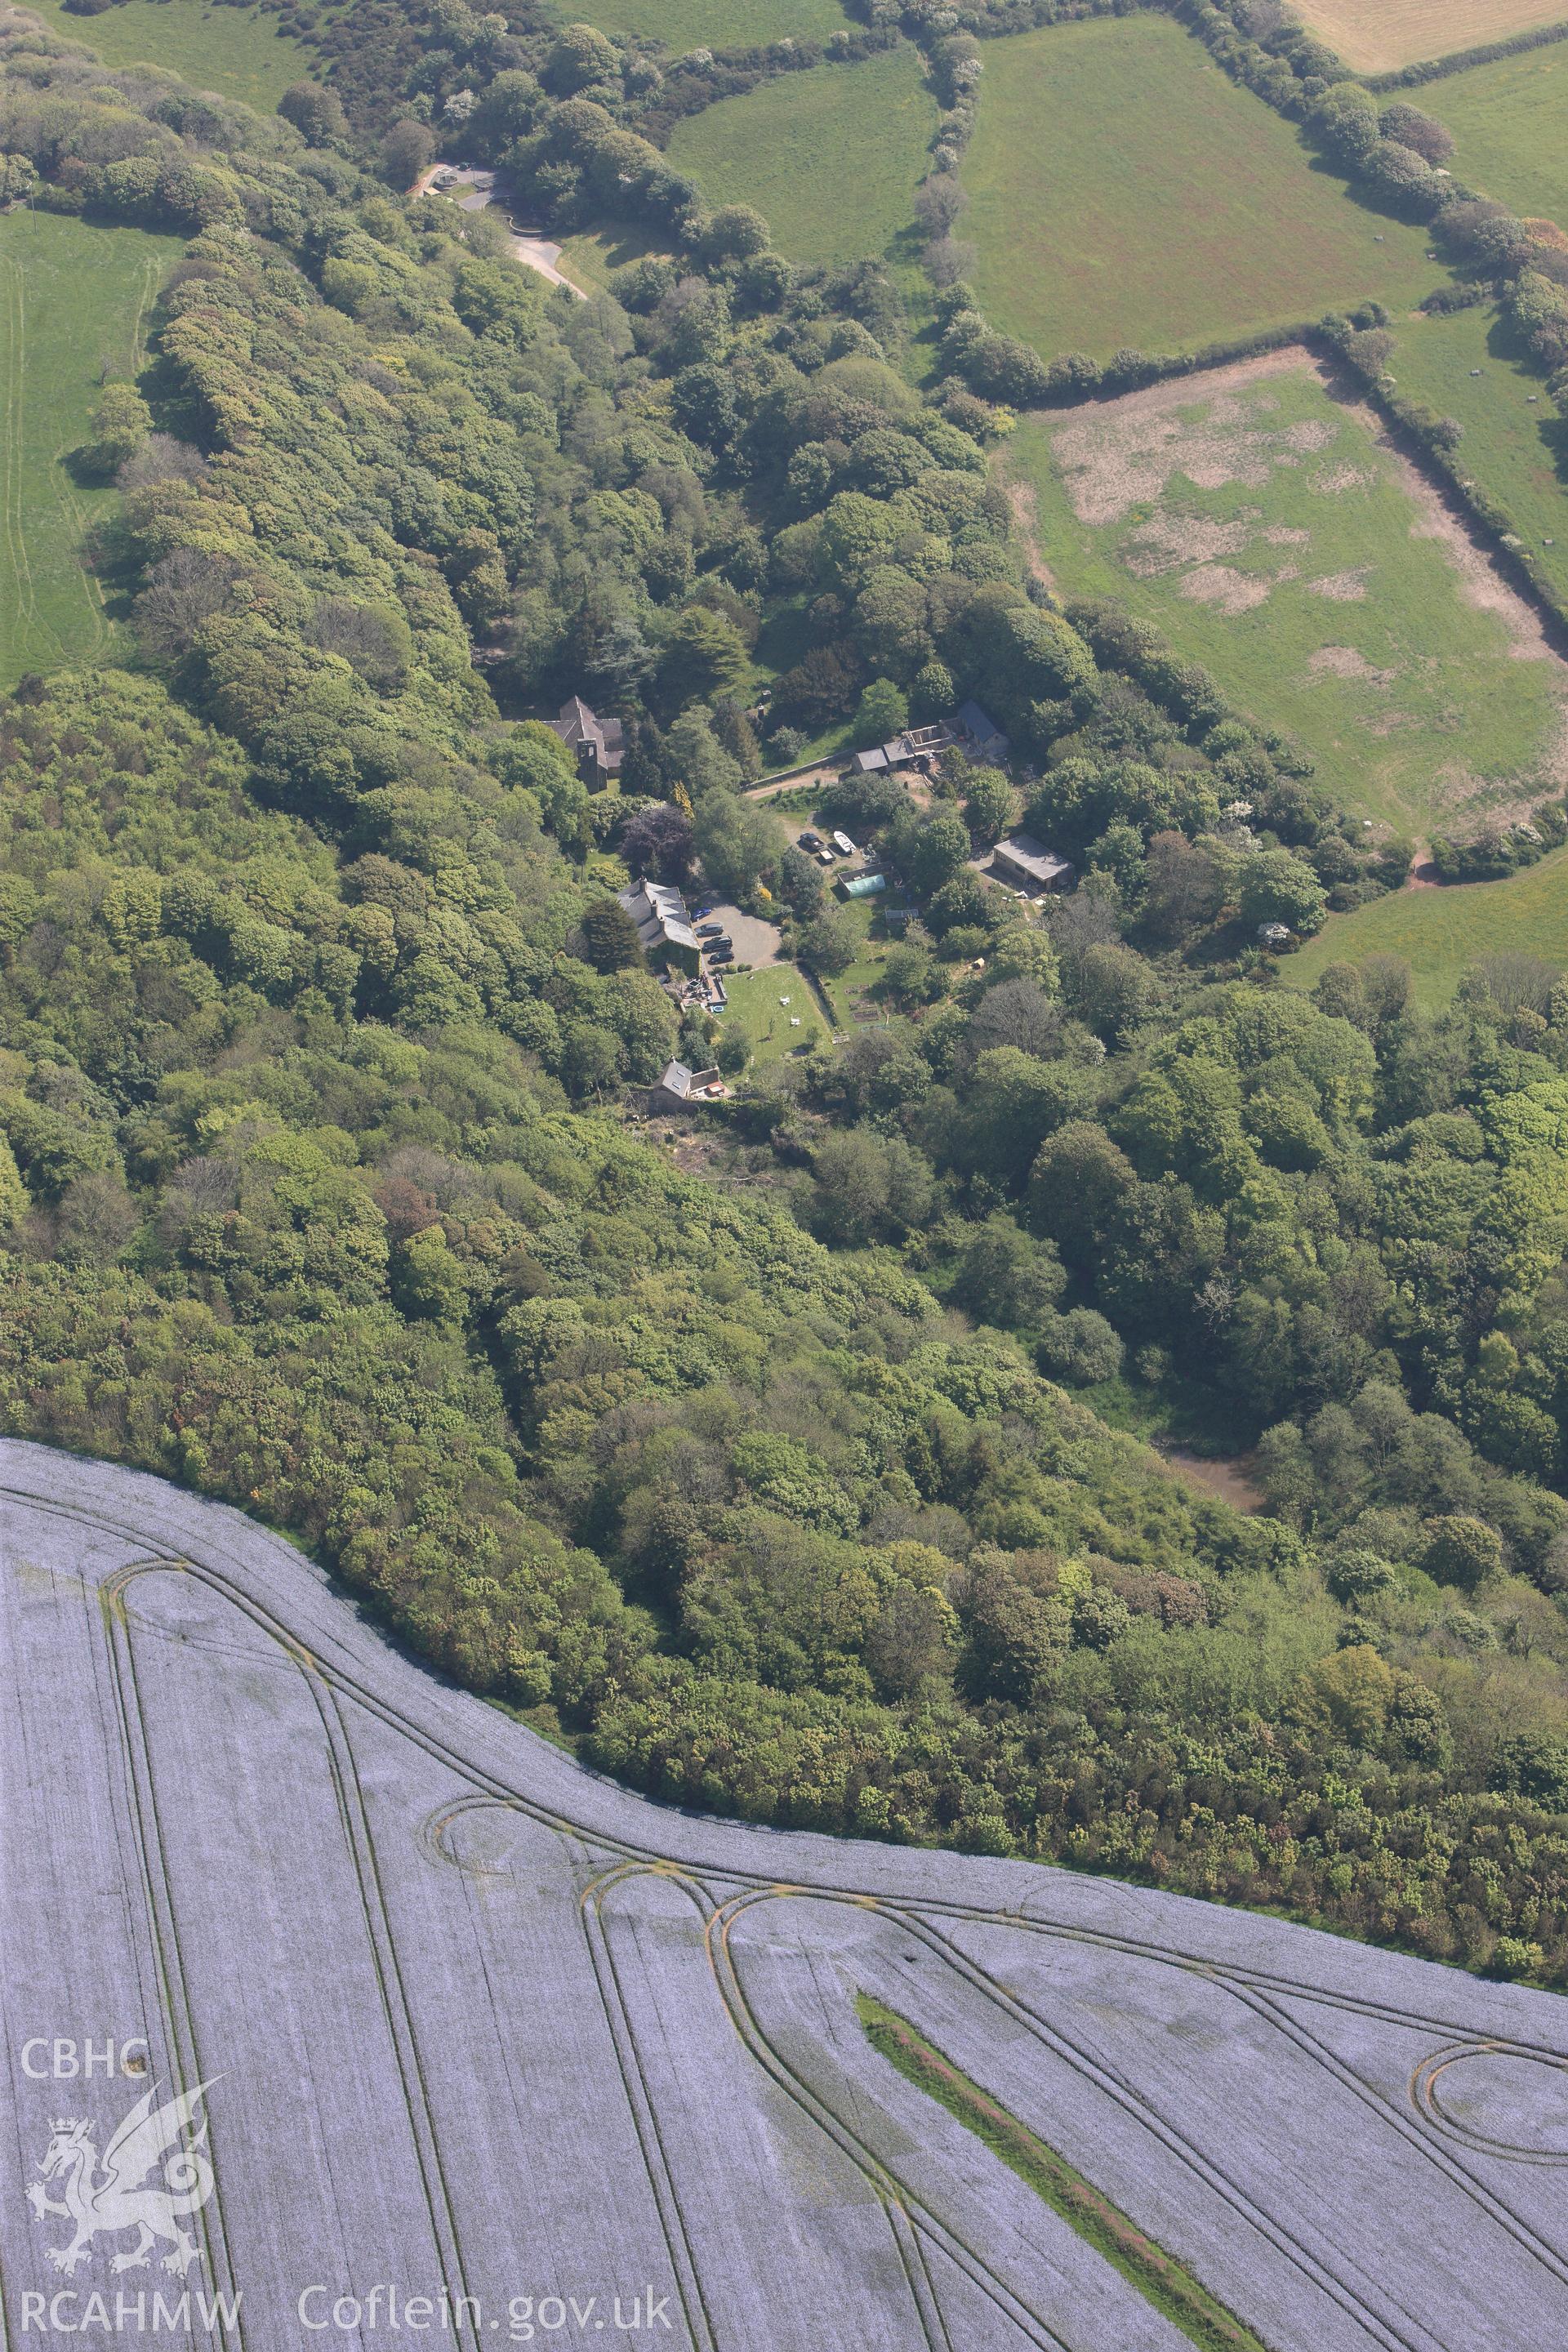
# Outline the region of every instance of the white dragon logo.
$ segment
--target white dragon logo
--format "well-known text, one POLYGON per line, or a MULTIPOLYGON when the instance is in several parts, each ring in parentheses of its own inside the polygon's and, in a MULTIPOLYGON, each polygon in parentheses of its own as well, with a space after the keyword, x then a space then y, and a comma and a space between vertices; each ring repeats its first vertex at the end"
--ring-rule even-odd
POLYGON ((214 2188, 214 2169, 204 2148, 207 2129, 205 2116, 189 2148, 179 2145, 210 2082, 177 2095, 152 2112, 157 2086, 149 2089, 117 2127, 100 2161, 90 2120, 56 2119, 47 2152, 38 2167, 43 2180, 29 2183, 27 2196, 36 2216, 58 2215, 74 2222, 75 2235, 67 2246, 46 2249, 47 2261, 69 2275, 88 2255, 95 2236, 137 2230, 136 2245, 111 2257, 114 2273, 147 2265, 155 2241, 169 2240, 173 2250, 162 2258, 162 2267, 182 2278, 200 2254, 195 2241, 178 2223, 205 2205, 214 2188), (42 2182, 63 2178, 63 2202, 49 2197, 42 2182), (163 2187, 144 2185, 149 2171, 163 2163, 163 2187))

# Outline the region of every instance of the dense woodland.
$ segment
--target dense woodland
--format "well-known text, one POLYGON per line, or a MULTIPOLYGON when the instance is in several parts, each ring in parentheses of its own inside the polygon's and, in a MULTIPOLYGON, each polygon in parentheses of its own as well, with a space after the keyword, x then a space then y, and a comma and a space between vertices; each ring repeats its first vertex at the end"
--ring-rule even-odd
POLYGON ((1331 968, 1311 1000, 1287 991, 1250 944, 1263 921, 1309 930, 1403 871, 1323 798, 1305 761, 1111 608, 1062 612, 1038 583, 985 458, 1005 418, 952 373, 913 390, 905 302, 879 266, 802 277, 742 208, 710 215, 646 133, 684 74, 637 43, 420 0, 372 0, 313 36, 329 71, 266 121, 150 72, 110 72, 14 12, 0 20, 0 143, 9 186, 38 204, 184 232, 139 383, 105 385, 89 464, 122 492, 98 558, 131 614, 131 667, 25 680, 0 710, 0 1386, 5 1427, 176 1475, 298 1534, 418 1652, 655 1795, 794 1824, 1067 1860, 1320 1920, 1479 1968, 1568 1980, 1568 982, 1519 957, 1494 959, 1440 1020, 1415 1012, 1404 967, 1331 968), (879 843, 922 910, 885 969, 899 1024, 739 1079, 701 1176, 679 1173, 630 1114, 684 1033, 612 907, 625 867, 706 877, 785 917, 800 955, 829 972, 846 951, 816 874, 740 785, 834 719, 936 715, 977 694, 1014 737, 1015 776, 952 762, 929 806, 875 779, 842 788, 840 816, 879 843), (570 221, 635 212, 663 248, 580 304, 513 265, 491 223, 405 191, 442 138, 506 166, 570 221), (1180 1390, 1258 1459, 1270 1510, 1248 1517, 1184 1486, 1073 1391, 1112 1410, 1180 1390), (975 876, 969 856, 1020 814, 1084 866, 1084 885, 1038 921, 975 876), (577 689, 627 718, 623 791, 591 797, 537 713, 577 689), (763 628, 793 631, 762 745, 740 692, 763 628))

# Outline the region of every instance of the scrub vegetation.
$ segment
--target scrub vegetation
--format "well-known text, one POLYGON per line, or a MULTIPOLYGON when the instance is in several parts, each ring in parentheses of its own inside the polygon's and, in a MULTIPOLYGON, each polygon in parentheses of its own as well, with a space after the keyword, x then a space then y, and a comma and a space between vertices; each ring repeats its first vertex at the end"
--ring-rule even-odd
POLYGON ((591 22, 610 33, 631 34, 662 44, 676 54, 703 46, 717 49, 740 48, 792 36, 820 38, 845 26, 848 20, 838 0, 592 0, 584 13, 591 22))

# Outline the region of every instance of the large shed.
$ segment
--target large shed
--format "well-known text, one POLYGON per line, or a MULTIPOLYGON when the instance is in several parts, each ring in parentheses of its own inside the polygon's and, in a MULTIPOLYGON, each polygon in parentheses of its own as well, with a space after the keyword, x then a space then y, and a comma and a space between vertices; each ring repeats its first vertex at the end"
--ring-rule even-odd
POLYGON ((1062 891, 1072 887, 1075 870, 1069 861, 1048 849, 1033 835, 1020 831, 997 844, 991 863, 991 872, 997 877, 1026 891, 1062 891))

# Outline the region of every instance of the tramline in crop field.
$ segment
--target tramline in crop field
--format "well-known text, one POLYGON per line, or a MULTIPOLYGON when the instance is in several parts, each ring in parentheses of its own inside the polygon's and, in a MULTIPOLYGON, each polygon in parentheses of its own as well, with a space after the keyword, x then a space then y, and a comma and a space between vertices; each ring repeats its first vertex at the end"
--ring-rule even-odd
POLYGON ((529 2340, 527 2327, 639 2310, 664 2341, 692 2347, 1181 2352, 1183 2310, 1113 2262, 865 2037, 857 1996, 889 2010, 1166 2256, 1194 2309, 1227 2311, 1280 2352, 1436 2345, 1509 2352, 1568 2328, 1568 2231, 1557 2186, 1568 2149, 1568 2034, 1556 2002, 1279 1924, 1026 1864, 835 1843, 660 1812, 393 1654, 291 1548, 237 1516, 147 1479, 8 1442, 0 1452, 7 1904, 0 1977, 17 2135, 0 2200, 0 2306, 10 2342, 45 2315, 72 2326, 99 2294, 148 2289, 111 2196, 85 2188, 122 2109, 202 2086, 201 2157, 165 2159, 189 2240, 151 2279, 188 2317, 174 2343, 277 2347, 321 2325, 366 2346, 398 2308, 454 2313, 453 2341, 529 2340), (140 2054, 132 2077, 56 2079, 51 2054, 88 2044, 140 2054), (74 2214, 78 2252, 54 2262, 74 2214), (214 2294, 236 2319, 202 2321, 214 2294))

